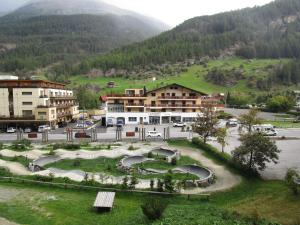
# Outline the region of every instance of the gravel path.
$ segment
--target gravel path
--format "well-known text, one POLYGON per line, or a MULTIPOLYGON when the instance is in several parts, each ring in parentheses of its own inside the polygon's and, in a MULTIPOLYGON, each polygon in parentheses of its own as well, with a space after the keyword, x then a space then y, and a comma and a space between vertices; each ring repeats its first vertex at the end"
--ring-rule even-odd
POLYGON ((0 216, 0 224, 3 225, 19 225, 13 222, 11 222, 5 219, 6 218, 1 218, 0 216))
POLYGON ((205 157, 201 152, 191 148, 180 148, 181 155, 186 156, 188 156, 198 161, 205 167, 213 171, 217 178, 215 184, 212 185, 204 189, 202 188, 197 188, 192 190, 188 190, 183 193, 193 194, 206 192, 210 192, 221 191, 229 189, 237 185, 241 182, 241 177, 233 174, 229 171, 223 166, 218 165, 211 160, 205 157))
POLYGON ((29 169, 25 168, 22 164, 16 162, 12 162, 6 161, 0 159, 0 167, 7 168, 10 172, 14 174, 23 176, 30 175, 32 174, 27 170, 29 169))

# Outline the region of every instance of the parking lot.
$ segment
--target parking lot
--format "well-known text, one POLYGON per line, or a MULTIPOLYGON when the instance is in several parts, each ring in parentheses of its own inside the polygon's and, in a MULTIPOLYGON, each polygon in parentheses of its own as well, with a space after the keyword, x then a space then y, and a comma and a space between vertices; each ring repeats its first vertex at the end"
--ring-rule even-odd
MULTIPOLYGON (((266 170, 261 173, 264 178, 269 179, 284 179, 286 172, 289 168, 296 168, 300 171, 300 129, 277 129, 278 133, 278 138, 283 136, 287 138, 286 140, 275 140, 276 143, 281 152, 279 155, 279 160, 278 164, 269 163, 266 170)), ((226 152, 230 154, 234 149, 240 145, 238 129, 236 128, 230 128, 229 131, 229 135, 227 140, 228 144, 225 149, 226 152)), ((209 143, 221 150, 221 146, 214 140, 209 143)))

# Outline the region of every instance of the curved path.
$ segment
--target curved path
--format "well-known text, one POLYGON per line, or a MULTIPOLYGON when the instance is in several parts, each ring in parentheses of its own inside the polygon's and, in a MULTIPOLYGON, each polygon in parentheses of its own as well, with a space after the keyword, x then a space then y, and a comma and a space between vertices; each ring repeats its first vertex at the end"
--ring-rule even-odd
POLYGON ((206 157, 199 151, 192 148, 187 148, 181 147, 179 150, 183 156, 188 156, 195 160, 199 161, 200 163, 209 169, 213 171, 216 177, 216 182, 212 185, 206 188, 196 188, 192 190, 185 190, 184 193, 193 194, 207 192, 221 191, 229 189, 237 185, 242 181, 241 177, 232 173, 223 166, 219 165, 215 163, 211 160, 206 157))
MULTIPOLYGON (((217 178, 214 184, 206 188, 196 188, 183 191, 183 193, 193 194, 218 191, 229 189, 237 185, 241 182, 241 177, 233 174, 224 167, 216 164, 211 160, 203 156, 201 152, 194 149, 181 147, 179 151, 184 156, 188 156, 198 161, 207 168, 212 171, 213 171, 217 178)), ((88 159, 92 159, 100 157, 117 158, 126 155, 133 156, 146 154, 153 149, 153 146, 142 146, 140 150, 132 151, 127 151, 125 146, 112 150, 91 151, 83 150, 75 151, 57 150, 57 156, 50 158, 49 156, 50 161, 64 159, 74 159, 79 158, 88 159)), ((38 174, 47 176, 51 173, 56 177, 67 177, 78 182, 84 180, 85 172, 78 170, 69 171, 59 170, 55 168, 50 168, 46 170, 34 173, 32 173, 26 168, 19 163, 0 160, 0 167, 6 167, 13 173, 19 175, 31 175, 38 174)), ((89 177, 94 177, 95 181, 106 184, 116 184, 122 182, 123 177, 116 177, 101 173, 88 173, 89 177)), ((144 188, 149 188, 150 184, 150 180, 139 180, 139 184, 135 187, 143 189, 144 188)), ((41 158, 43 165, 48 164, 47 161, 43 163, 43 158, 41 158)), ((13 152, 4 152, 10 154, 13 152)))

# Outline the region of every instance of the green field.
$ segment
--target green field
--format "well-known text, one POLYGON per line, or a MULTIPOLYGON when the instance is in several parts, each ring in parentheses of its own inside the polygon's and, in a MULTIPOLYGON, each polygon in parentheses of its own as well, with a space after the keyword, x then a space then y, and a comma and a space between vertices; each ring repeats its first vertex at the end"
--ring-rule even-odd
MULTIPOLYGON (((135 224, 142 225, 146 224, 163 225, 177 225, 194 224, 209 225, 213 224, 218 225, 277 225, 278 223, 286 225, 298 225, 300 221, 300 195, 296 196, 287 188, 284 182, 280 181, 265 181, 258 179, 243 178, 242 182, 239 186, 227 191, 212 194, 209 201, 203 199, 203 197, 193 196, 189 199, 185 196, 169 197, 160 197, 157 195, 118 192, 116 196, 115 205, 113 211, 108 213, 99 214, 92 210, 92 205, 96 196, 96 191, 66 189, 53 187, 32 185, 28 184, 0 183, 0 216, 21 224, 36 225, 80 225, 84 224, 89 225, 130 225, 135 224), (144 217, 140 205, 149 198, 162 198, 169 203, 166 211, 162 219, 154 222, 150 222, 144 217)), ((178 147, 183 146, 196 149, 194 151, 202 151, 186 141, 171 142, 178 147)), ((96 161, 89 167, 93 168, 99 164, 104 164, 103 161, 96 161)), ((183 164, 192 162, 187 158, 183 158, 183 164)), ((72 166, 72 164, 64 165, 66 168, 72 166)), ((89 166, 81 162, 87 169, 89 166)), ((219 160, 214 161, 222 164, 219 160)))
POLYGON ((209 69, 216 67, 229 70, 235 68, 239 68, 242 64, 244 71, 245 77, 254 76, 266 76, 265 68, 270 65, 278 64, 279 60, 264 59, 262 60, 251 60, 251 61, 235 58, 230 59, 210 61, 207 65, 207 67, 201 66, 199 65, 190 67, 188 71, 177 76, 159 77, 154 83, 151 79, 147 80, 138 80, 121 78, 105 77, 91 78, 80 76, 71 77, 71 86, 83 85, 88 83, 97 85, 103 89, 100 94, 111 93, 123 93, 125 88, 142 88, 146 85, 147 89, 152 89, 164 85, 173 83, 177 83, 202 92, 210 94, 211 93, 216 93, 229 91, 246 92, 257 92, 258 90, 247 87, 246 81, 241 81, 237 84, 231 87, 225 87, 212 84, 205 81, 204 77, 207 73, 209 69), (110 81, 115 81, 117 87, 110 89, 106 88, 106 84, 110 81))

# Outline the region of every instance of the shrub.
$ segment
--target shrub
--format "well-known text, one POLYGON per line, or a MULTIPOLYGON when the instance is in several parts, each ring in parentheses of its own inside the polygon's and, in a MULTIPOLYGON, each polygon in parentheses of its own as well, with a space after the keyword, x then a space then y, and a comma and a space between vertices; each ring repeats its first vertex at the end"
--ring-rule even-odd
POLYGON ((53 181, 53 177, 52 176, 46 177, 48 176, 34 175, 33 178, 38 181, 47 182, 52 182, 53 181))
POLYGON ((4 144, 0 142, 0 150, 3 149, 4 145, 4 144))
POLYGON ((294 195, 298 195, 299 193, 298 184, 296 184, 295 179, 299 178, 300 177, 298 173, 294 170, 293 169, 289 169, 286 174, 285 179, 286 184, 290 190, 291 190, 294 195))
POLYGON ((171 164, 175 166, 177 165, 177 158, 175 157, 174 156, 171 160, 171 164))
POLYGON ((153 158, 153 153, 151 152, 148 153, 148 158, 153 158))
POLYGON ((10 171, 8 169, 4 168, 0 168, 0 176, 5 176, 9 177, 12 176, 12 172, 11 174, 10 171))
POLYGON ((53 150, 61 149, 72 150, 78 150, 82 147, 78 144, 67 144, 63 143, 61 144, 57 143, 52 145, 53 146, 53 150))
POLYGON ((79 167, 81 163, 79 159, 76 159, 73 163, 74 168, 75 167, 79 167))
POLYGON ((133 145, 130 145, 128 148, 128 150, 132 151, 135 150, 135 149, 133 145))
POLYGON ((152 198, 147 201, 147 202, 142 205, 141 206, 143 213, 149 220, 156 220, 161 218, 164 212, 167 207, 167 203, 166 202, 159 199, 154 199, 152 198))

